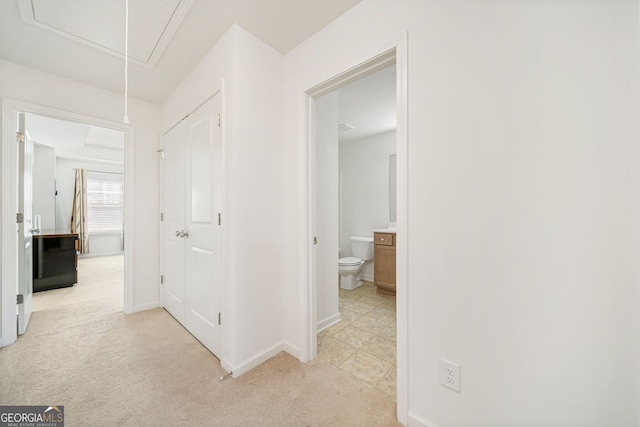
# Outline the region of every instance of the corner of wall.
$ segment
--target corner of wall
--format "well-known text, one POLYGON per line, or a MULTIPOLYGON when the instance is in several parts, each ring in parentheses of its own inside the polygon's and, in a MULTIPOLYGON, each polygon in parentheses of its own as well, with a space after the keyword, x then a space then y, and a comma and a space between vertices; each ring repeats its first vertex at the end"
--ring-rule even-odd
POLYGON ((407 426, 412 427, 440 427, 435 423, 430 421, 412 412, 409 412, 409 418, 407 424, 407 426))
POLYGON ((284 343, 284 351, 299 360, 300 358, 300 352, 299 347, 285 340, 284 343))
POLYGON ((151 302, 134 306, 133 311, 135 313, 144 311, 156 308, 161 307, 160 302, 161 301, 153 301, 155 302, 151 302))
POLYGON ((228 371, 233 372, 233 377, 235 378, 243 374, 265 362, 283 351, 286 351, 284 341, 282 341, 270 347, 258 352, 236 365, 230 364, 226 359, 223 365, 221 361, 221 366, 228 371))
POLYGON ((410 427, 439 427, 437 424, 422 417, 410 411, 409 412, 408 417, 408 421, 407 425, 410 427))
POLYGON ((341 321, 341 316, 339 312, 336 313, 325 318, 317 322, 317 326, 316 328, 317 332, 321 332, 323 330, 328 328, 341 321))

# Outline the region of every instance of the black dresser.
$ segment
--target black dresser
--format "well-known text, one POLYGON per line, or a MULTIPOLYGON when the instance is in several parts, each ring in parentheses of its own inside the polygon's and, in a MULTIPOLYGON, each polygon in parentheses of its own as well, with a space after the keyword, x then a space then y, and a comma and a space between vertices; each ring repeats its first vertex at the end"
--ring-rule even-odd
POLYGON ((77 281, 77 234, 38 234, 33 236, 33 291, 35 292, 65 287, 73 286, 77 281))

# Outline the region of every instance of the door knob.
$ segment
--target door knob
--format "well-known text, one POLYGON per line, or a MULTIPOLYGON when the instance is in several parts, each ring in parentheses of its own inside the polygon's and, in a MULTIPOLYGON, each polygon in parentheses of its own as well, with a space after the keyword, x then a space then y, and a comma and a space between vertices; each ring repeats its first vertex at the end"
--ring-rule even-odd
POLYGON ((188 238, 189 237, 189 233, 188 231, 184 231, 184 237, 188 238))

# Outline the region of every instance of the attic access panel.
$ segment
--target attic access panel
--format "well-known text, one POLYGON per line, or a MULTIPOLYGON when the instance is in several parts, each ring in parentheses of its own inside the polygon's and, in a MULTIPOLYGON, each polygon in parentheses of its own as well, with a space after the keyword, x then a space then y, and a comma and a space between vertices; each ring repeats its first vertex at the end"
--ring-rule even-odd
MULTIPOLYGON (((125 48, 125 1, 103 0, 17 0, 22 19, 26 22, 78 42, 118 57, 123 57, 125 48)), ((131 0, 129 4, 129 43, 128 52, 130 61, 152 68, 156 65, 194 0, 131 0)))

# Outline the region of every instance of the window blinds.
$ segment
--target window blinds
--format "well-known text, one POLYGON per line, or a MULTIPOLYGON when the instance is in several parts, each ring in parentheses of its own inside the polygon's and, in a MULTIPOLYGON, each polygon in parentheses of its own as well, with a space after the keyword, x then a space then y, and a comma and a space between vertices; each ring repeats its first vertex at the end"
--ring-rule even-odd
POLYGON ((121 233, 123 228, 123 175, 118 173, 88 172, 87 181, 87 217, 89 234, 108 233, 121 233))

